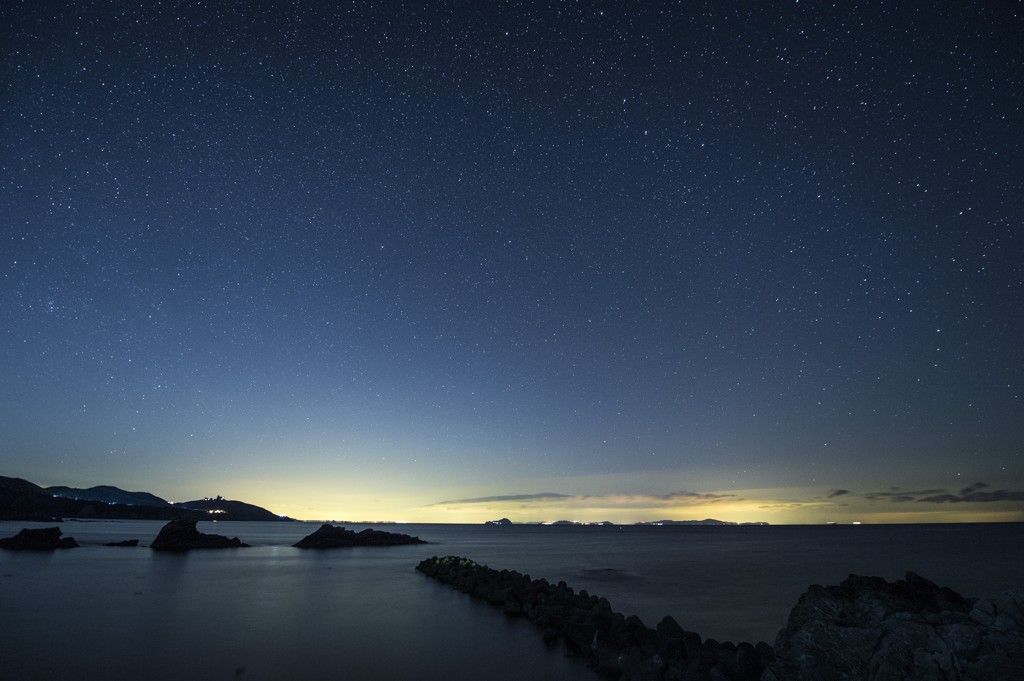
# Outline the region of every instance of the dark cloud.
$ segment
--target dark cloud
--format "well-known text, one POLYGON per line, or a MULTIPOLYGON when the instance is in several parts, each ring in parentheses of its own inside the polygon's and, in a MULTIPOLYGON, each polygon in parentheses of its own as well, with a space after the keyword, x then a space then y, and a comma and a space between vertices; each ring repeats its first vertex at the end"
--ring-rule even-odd
POLYGON ((1024 502, 1024 491, 1006 490, 997 490, 989 492, 977 491, 969 487, 961 490, 961 494, 957 495, 947 493, 929 496, 918 499, 918 503, 982 503, 1011 501, 1024 502))
POLYGON ((976 482, 971 485, 961 489, 956 493, 942 488, 914 490, 905 490, 895 487, 883 492, 872 492, 862 496, 871 501, 882 501, 887 500, 894 503, 905 503, 910 502, 943 504, 1003 502, 1010 501, 1024 501, 1024 491, 1006 490, 982 491, 991 486, 984 482, 976 482))
POLYGON ((828 492, 827 498, 833 498, 837 497, 851 494, 851 490, 841 489, 835 489, 828 492))
POLYGON ((678 491, 660 495, 642 495, 653 500, 667 501, 683 499, 709 501, 713 502, 728 499, 735 499, 736 495, 732 494, 727 494, 697 493, 682 491, 678 491))
POLYGON ((935 489, 909 490, 902 490, 896 486, 887 491, 881 492, 873 492, 862 495, 867 499, 871 501, 887 500, 900 502, 912 500, 922 496, 939 495, 947 493, 948 490, 939 488, 935 489))

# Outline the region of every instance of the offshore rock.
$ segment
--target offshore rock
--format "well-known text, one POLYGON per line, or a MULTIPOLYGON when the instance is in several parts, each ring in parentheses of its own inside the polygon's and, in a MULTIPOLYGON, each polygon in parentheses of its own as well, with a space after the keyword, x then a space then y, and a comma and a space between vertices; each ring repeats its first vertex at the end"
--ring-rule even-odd
POLYGON ((197 529, 195 520, 172 520, 165 525, 151 545, 152 550, 180 552, 195 549, 207 549, 249 547, 237 538, 229 538, 220 535, 200 533, 197 529))
POLYGON ((139 539, 130 539, 126 540, 106 543, 102 546, 109 547, 137 547, 139 543, 139 539))
POLYGON ((353 531, 323 523, 321 527, 295 544, 296 548, 309 548, 318 549, 343 548, 361 546, 385 546, 419 544, 428 543, 416 537, 399 533, 392 533, 367 529, 357 533, 353 531))
POLYGON ((758 681, 771 658, 771 648, 765 643, 736 645, 701 639, 700 635, 684 630, 672 617, 666 617, 652 631, 637 617, 614 612, 607 600, 581 591, 577 593, 563 582, 553 585, 543 579, 533 580, 527 575, 507 570, 496 570, 459 556, 435 557, 420 562, 416 569, 430 577, 500 609, 509 616, 524 617, 542 631, 543 640, 550 644, 562 644, 569 653, 579 657, 600 676, 625 681, 639 681, 724 679, 730 681, 758 681))
POLYGON ((59 527, 51 527, 36 529, 22 529, 16 536, 0 539, 0 548, 11 550, 28 550, 43 551, 79 547, 78 543, 71 537, 61 537, 62 532, 59 527))
POLYGON ((970 599, 908 571, 904 579, 890 583, 881 578, 852 575, 837 586, 811 586, 791 612, 787 626, 777 636, 774 659, 763 677, 765 681, 1024 681, 1024 595, 1008 591, 994 600, 970 599))

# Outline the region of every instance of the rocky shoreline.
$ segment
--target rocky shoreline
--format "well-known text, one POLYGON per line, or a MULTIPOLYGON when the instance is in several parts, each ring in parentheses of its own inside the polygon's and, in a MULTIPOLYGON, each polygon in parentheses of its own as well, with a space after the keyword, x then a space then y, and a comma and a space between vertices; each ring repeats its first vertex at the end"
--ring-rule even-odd
POLYGON ((910 571, 903 579, 890 582, 880 578, 852 575, 836 586, 811 586, 800 598, 776 640, 776 658, 761 681, 841 681, 859 679, 870 681, 1024 681, 1024 593, 1007 591, 994 598, 966 598, 948 588, 940 586, 910 571))
POLYGON ((576 593, 562 581, 556 585, 510 570, 498 571, 458 556, 434 557, 420 562, 417 571, 504 611, 508 616, 523 617, 542 630, 546 643, 563 645, 603 677, 635 681, 1024 681, 1024 595, 1008 591, 993 599, 970 599, 908 571, 905 578, 891 583, 881 578, 852 575, 837 586, 811 586, 794 607, 785 628, 779 632, 775 645, 721 642, 685 630, 668 615, 651 630, 637 617, 614 612, 607 600, 582 591, 576 593))

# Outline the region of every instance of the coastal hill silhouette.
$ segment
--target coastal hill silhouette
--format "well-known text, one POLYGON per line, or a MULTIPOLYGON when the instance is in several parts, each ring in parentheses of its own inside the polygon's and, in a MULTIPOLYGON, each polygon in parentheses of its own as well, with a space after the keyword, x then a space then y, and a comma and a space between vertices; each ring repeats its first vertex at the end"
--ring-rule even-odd
POLYGON ((22 479, 0 476, 0 520, 48 521, 67 517, 97 519, 170 520, 181 519, 192 520, 251 521, 290 521, 294 520, 258 506, 217 496, 183 502, 171 503, 147 492, 130 492, 106 485, 83 489, 59 486, 44 488, 22 479))

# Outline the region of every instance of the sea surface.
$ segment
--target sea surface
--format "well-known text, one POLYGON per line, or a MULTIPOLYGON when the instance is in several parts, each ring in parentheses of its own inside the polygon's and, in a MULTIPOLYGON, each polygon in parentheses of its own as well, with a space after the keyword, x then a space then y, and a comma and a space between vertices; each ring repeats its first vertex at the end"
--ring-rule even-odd
MULTIPOLYGON (((558 647, 546 647, 537 629, 430 580, 413 569, 420 560, 435 555, 460 555, 498 569, 513 569, 607 598, 618 612, 638 615, 651 628, 666 614, 707 639, 772 643, 800 594, 812 583, 835 584, 851 573, 897 579, 908 569, 968 596, 990 596, 1007 589, 1024 590, 1024 524, 963 525, 650 527, 407 525, 373 527, 420 536, 428 545, 321 550, 299 550, 290 546, 319 526, 305 523, 199 523, 200 531, 238 537, 253 547, 169 555, 145 549, 164 523, 153 521, 67 521, 61 524, 64 535, 76 538, 82 548, 44 553, 0 551, 0 679, 15 681, 31 679, 361 680, 488 679, 492 681, 528 679, 591 680, 596 677, 558 647), (102 543, 139 538, 140 548, 110 548, 102 543)), ((0 537, 12 536, 23 527, 53 526, 39 523, 0 522, 0 537)))

